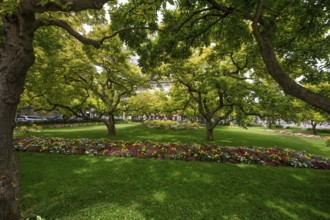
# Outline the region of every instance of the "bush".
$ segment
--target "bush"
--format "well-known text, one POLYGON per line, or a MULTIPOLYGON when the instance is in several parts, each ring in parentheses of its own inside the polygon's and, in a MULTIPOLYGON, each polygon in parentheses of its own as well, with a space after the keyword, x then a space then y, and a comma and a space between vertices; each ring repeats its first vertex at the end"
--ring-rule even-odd
POLYGON ((187 129, 187 130, 200 128, 201 127, 199 123, 196 122, 192 123, 190 122, 182 123, 178 121, 173 121, 169 120, 165 121, 161 120, 151 120, 153 121, 146 120, 140 125, 143 127, 153 128, 164 129, 187 129))
MULTIPOLYGON (((330 129, 322 128, 317 128, 317 131, 320 132, 325 133, 329 133, 330 135, 330 129)), ((310 128, 308 128, 305 130, 312 131, 312 129, 310 128)))
POLYGON ((261 124, 251 123, 247 123, 247 127, 263 127, 263 125, 261 124))
POLYGON ((14 129, 14 133, 19 134, 25 134, 33 132, 38 132, 42 131, 42 126, 34 124, 31 125, 33 126, 21 125, 23 126, 18 126, 14 129))
POLYGON ((326 147, 330 147, 330 136, 326 136, 328 137, 325 137, 326 145, 326 147))
POLYGON ((283 127, 285 126, 279 124, 275 125, 275 128, 282 129, 280 128, 285 128, 283 127))

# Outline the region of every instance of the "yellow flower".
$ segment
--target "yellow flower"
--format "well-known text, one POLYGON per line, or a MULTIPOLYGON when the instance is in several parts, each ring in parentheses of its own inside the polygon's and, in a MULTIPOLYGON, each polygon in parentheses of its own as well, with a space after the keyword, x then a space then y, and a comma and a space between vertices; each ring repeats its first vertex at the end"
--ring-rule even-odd
POLYGON ((43 146, 40 150, 40 152, 42 152, 48 150, 48 147, 47 146, 43 146))

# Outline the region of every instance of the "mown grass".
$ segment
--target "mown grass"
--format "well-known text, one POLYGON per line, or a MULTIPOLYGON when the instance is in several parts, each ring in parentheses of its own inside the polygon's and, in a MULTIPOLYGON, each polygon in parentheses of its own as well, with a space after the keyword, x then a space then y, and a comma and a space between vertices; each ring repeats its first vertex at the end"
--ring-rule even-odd
POLYGON ((19 153, 21 160, 21 186, 22 208, 24 215, 37 214, 47 219, 87 220, 94 219, 237 219, 330 219, 329 202, 330 177, 329 171, 323 170, 302 169, 282 167, 275 167, 194 162, 153 160, 147 159, 69 156, 29 153, 19 153))
MULTIPOLYGON (((227 219, 330 219, 330 211, 329 207, 330 175, 329 170, 301 169, 297 168, 260 166, 178 161, 166 161, 150 159, 96 157, 26 153, 20 152, 21 205, 24 216, 36 214, 48 219, 80 220, 87 219, 227 219)), ((214 144, 236 146, 243 145, 268 147, 279 146, 302 150, 329 157, 329 149, 325 147, 324 140, 316 140, 267 132, 260 128, 250 128, 246 130, 238 128, 218 127, 215 131, 215 139, 214 144)), ((141 129, 135 124, 118 125, 118 136, 109 138, 115 140, 141 140, 192 143, 204 143, 204 129, 189 131, 172 131, 148 129, 141 129)), ((107 138, 105 126, 82 127, 57 129, 46 129, 40 133, 32 133, 40 136, 74 138, 107 138)))

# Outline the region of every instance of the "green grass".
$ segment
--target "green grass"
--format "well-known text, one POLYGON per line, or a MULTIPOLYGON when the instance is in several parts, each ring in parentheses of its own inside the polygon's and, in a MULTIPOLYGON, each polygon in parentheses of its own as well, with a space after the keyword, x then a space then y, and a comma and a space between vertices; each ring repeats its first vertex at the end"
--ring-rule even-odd
MULTIPOLYGON (((24 217, 36 214, 48 219, 80 220, 105 219, 246 219, 330 219, 330 196, 330 174, 328 170, 301 169, 297 168, 260 166, 178 161, 166 161, 150 159, 96 157, 27 153, 20 153, 21 206, 24 217)), ((231 146, 246 145, 250 146, 255 145, 266 147, 280 146, 303 150, 320 155, 330 157, 330 153, 323 140, 316 140, 267 132, 260 128, 250 128, 246 130, 238 128, 218 127, 215 131, 215 144, 231 146)), ((204 129, 189 131, 172 131, 148 129, 141 129, 135 124, 118 125, 118 136, 110 138, 116 140, 180 141, 186 143, 204 143, 204 129)), ((46 129, 40 133, 33 133, 33 135, 52 137, 79 138, 107 138, 105 126, 81 127, 57 129, 46 129)))
POLYGON ((70 156, 28 153, 19 153, 21 160, 21 188, 22 210, 25 215, 37 214, 47 219, 87 220, 96 219, 330 219, 329 198, 330 180, 329 171, 321 170, 258 166, 176 161, 165 161, 134 159, 76 156, 70 156))
POLYGON ((225 146, 249 146, 272 147, 278 146, 298 150, 304 150, 310 153, 330 158, 330 148, 325 147, 325 141, 295 136, 284 135, 275 133, 267 132, 262 128, 250 128, 246 129, 238 128, 230 128, 226 126, 219 126, 215 128, 214 133, 215 140, 211 142, 207 142, 205 139, 205 129, 203 128, 196 130, 161 130, 149 128, 141 128, 135 123, 131 124, 121 124, 117 125, 117 136, 113 137, 108 137, 107 134, 106 127, 102 125, 96 126, 87 126, 70 128, 52 129, 46 129, 40 133, 33 133, 33 135, 52 137, 75 138, 106 138, 114 140, 145 140, 163 142, 178 142, 187 143, 210 144, 215 144, 225 146))

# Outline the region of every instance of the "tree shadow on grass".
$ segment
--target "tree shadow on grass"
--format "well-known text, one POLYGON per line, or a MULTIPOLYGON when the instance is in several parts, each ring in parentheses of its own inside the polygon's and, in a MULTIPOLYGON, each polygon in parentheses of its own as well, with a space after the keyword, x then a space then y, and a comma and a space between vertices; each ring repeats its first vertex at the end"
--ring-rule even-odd
POLYGON ((37 214, 48 219, 325 219, 330 218, 330 212, 328 208, 330 201, 328 194, 330 187, 330 176, 328 171, 306 169, 269 167, 250 165, 240 165, 177 161, 164 161, 149 159, 90 157, 84 156, 70 156, 28 153, 20 153, 21 163, 21 186, 22 208, 24 214, 37 214))

